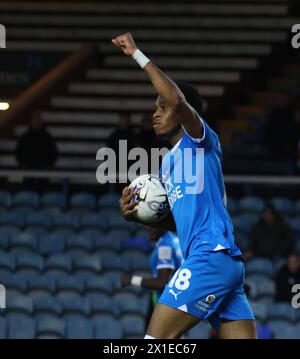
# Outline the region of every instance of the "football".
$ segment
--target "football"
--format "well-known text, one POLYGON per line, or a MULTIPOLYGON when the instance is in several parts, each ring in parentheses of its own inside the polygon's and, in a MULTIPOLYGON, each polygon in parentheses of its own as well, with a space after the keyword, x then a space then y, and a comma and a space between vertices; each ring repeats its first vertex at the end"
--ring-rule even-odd
POLYGON ((154 223, 159 221, 166 217, 170 210, 167 193, 160 179, 157 177, 150 174, 146 174, 138 177, 132 181, 129 187, 134 189, 134 191, 139 193, 133 197, 132 201, 138 200, 139 204, 136 206, 137 210, 134 216, 142 222, 147 223, 154 223))

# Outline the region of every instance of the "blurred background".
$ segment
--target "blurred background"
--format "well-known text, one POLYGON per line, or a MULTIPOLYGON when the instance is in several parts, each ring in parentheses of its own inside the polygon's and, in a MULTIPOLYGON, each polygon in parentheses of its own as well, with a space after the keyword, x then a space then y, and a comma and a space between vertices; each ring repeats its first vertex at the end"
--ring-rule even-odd
MULTIPOLYGON (((149 256, 153 247, 143 226, 123 221, 118 212, 119 192, 123 185, 99 185, 96 179, 96 152, 107 145, 115 149, 119 139, 128 139, 128 147, 141 146, 148 150, 156 144, 150 120, 156 96, 143 71, 111 45, 111 38, 128 31, 132 32, 140 49, 175 80, 188 82, 197 88, 206 101, 205 119, 219 135, 224 155, 223 165, 228 197, 228 207, 234 222, 237 242, 245 254, 247 274, 247 291, 258 321, 259 338, 300 338, 300 311, 291 306, 293 284, 300 283, 300 50, 292 47, 292 26, 300 23, 299 1, 285 0, 251 0, 125 1, 0 1, 0 23, 6 27, 6 48, 0 50, 0 281, 6 288, 7 308, 0 311, 0 338, 143 338, 149 296, 148 292, 135 287, 120 288, 120 278, 123 273, 149 275, 149 256)), ((188 338, 215 338, 207 323, 202 323, 189 332, 188 338)))

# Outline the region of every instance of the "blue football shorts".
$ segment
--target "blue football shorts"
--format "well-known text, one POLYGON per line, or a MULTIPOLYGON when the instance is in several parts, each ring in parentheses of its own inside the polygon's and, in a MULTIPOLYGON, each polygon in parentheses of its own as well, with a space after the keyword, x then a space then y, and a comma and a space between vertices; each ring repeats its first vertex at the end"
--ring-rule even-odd
POLYGON ((222 320, 254 320, 254 316, 244 292, 244 285, 245 273, 244 264, 241 257, 231 257, 226 251, 208 252, 192 255, 188 257, 180 268, 174 274, 165 288, 160 298, 159 303, 188 313, 202 320, 207 319, 215 330, 219 330, 218 329, 222 320))

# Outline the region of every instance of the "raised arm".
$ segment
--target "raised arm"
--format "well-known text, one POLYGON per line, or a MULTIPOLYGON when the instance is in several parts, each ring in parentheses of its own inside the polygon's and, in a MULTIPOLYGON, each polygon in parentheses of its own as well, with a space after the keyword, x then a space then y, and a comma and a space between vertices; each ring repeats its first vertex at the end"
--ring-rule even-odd
POLYGON ((130 33, 126 33, 112 40, 112 43, 121 49, 126 56, 132 56, 141 66, 148 76, 159 96, 170 106, 181 123, 189 135, 194 138, 201 138, 203 133, 202 123, 196 117, 195 111, 187 102, 183 94, 175 83, 148 59, 141 52, 137 47, 130 33))

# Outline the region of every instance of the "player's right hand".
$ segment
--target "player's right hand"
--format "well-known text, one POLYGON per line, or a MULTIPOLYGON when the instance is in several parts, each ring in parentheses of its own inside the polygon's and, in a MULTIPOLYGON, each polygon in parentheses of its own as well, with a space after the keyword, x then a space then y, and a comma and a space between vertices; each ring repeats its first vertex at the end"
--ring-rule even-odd
POLYGON ((127 220, 129 221, 133 221, 135 220, 134 213, 135 213, 137 209, 135 208, 136 206, 139 202, 136 200, 131 203, 132 198, 138 193, 133 190, 132 188, 126 187, 122 190, 122 195, 119 201, 121 215, 127 220))

